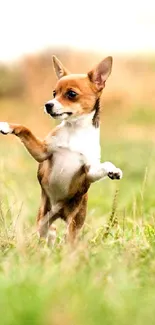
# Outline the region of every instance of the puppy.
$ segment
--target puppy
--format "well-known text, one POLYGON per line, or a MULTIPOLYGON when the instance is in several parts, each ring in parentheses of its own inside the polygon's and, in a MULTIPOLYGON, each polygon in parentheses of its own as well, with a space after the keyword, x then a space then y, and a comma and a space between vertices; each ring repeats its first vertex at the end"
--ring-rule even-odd
POLYGON ((46 103, 44 109, 51 117, 62 121, 44 140, 40 140, 34 136, 30 130, 22 125, 12 124, 5 122, 0 122, 0 132, 3 134, 14 134, 21 140, 33 158, 39 162, 38 179, 41 186, 41 203, 37 219, 37 224, 39 236, 46 238, 48 242, 55 241, 56 230, 52 223, 58 218, 63 219, 67 224, 67 238, 72 243, 76 237, 78 231, 83 225, 86 217, 87 201, 88 197, 87 193, 89 188, 92 183, 108 176, 110 179, 121 179, 122 175, 122 171, 114 166, 111 162, 100 163, 100 131, 99 127, 100 107, 100 98, 107 79, 111 73, 112 65, 112 58, 108 57, 102 61, 93 69, 86 74, 71 74, 55 56, 53 56, 53 63, 56 75, 58 79, 53 94, 53 98, 46 103))

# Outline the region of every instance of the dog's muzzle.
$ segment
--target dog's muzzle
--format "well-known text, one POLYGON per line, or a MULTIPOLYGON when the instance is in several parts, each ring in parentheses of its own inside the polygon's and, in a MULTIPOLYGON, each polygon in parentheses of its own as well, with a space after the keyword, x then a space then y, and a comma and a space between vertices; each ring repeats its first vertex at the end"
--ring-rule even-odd
POLYGON ((68 116, 72 115, 72 112, 64 112, 60 113, 55 111, 54 108, 54 103, 51 102, 50 104, 49 102, 45 104, 45 108, 46 112, 54 118, 57 118, 65 116, 65 115, 68 116))

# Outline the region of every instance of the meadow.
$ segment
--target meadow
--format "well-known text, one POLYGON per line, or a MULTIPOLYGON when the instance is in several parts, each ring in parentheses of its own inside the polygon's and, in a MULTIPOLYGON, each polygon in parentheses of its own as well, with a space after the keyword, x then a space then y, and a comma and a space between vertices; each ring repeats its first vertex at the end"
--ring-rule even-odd
MULTIPOLYGON (((12 136, 0 136, 0 301, 1 325, 31 324, 36 325, 98 325, 102 324, 109 325, 142 325, 147 323, 151 325, 155 324, 155 195, 154 191, 155 169, 155 116, 153 92, 154 60, 143 61, 136 59, 129 63, 121 59, 114 69, 114 76, 109 81, 103 102, 101 126, 102 161, 110 161, 123 170, 124 176, 121 181, 114 181, 107 179, 93 184, 89 192, 89 202, 86 222, 82 230, 76 247, 72 248, 63 241, 66 226, 60 220, 56 223, 57 227, 57 239, 54 248, 48 248, 44 242, 39 242, 36 232, 35 221, 40 201, 40 188, 36 178, 37 164, 29 155, 18 140, 12 136)), ((51 80, 43 87, 44 91, 39 91, 39 99, 36 93, 41 81, 38 79, 39 71, 33 79, 33 83, 25 88, 22 97, 3 95, 0 99, 0 119, 24 124, 30 127, 39 136, 45 136, 55 123, 43 114, 42 108, 45 99, 49 99, 52 92, 50 88, 51 80)), ((32 71, 32 59, 25 62, 26 72, 32 71)), ((36 62, 34 70, 41 71, 36 62)), ((41 64, 46 67, 46 60, 41 64)))

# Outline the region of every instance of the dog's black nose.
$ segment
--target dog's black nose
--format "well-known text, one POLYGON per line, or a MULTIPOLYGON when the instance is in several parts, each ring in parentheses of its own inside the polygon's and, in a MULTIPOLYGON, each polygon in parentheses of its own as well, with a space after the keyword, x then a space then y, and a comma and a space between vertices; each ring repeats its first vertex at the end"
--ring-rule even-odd
POLYGON ((46 103, 45 106, 47 113, 50 114, 52 113, 52 109, 54 105, 53 103, 46 103))

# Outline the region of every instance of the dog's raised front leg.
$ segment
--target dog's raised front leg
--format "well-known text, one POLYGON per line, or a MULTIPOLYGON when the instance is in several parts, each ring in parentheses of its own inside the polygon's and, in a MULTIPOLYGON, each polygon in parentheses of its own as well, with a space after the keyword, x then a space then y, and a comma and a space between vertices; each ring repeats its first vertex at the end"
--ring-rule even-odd
POLYGON ((33 157, 33 158, 39 162, 41 162, 48 158, 50 156, 51 152, 48 151, 47 144, 43 141, 42 141, 35 137, 29 129, 21 125, 15 124, 10 124, 6 122, 0 122, 0 132, 5 135, 9 134, 13 134, 20 138, 20 139, 29 152, 33 157))
POLYGON ((97 166, 90 166, 87 176, 89 181, 92 182, 94 182, 106 177, 108 177, 112 179, 121 179, 123 174, 122 171, 110 162, 105 162, 103 163, 102 163, 97 166))

